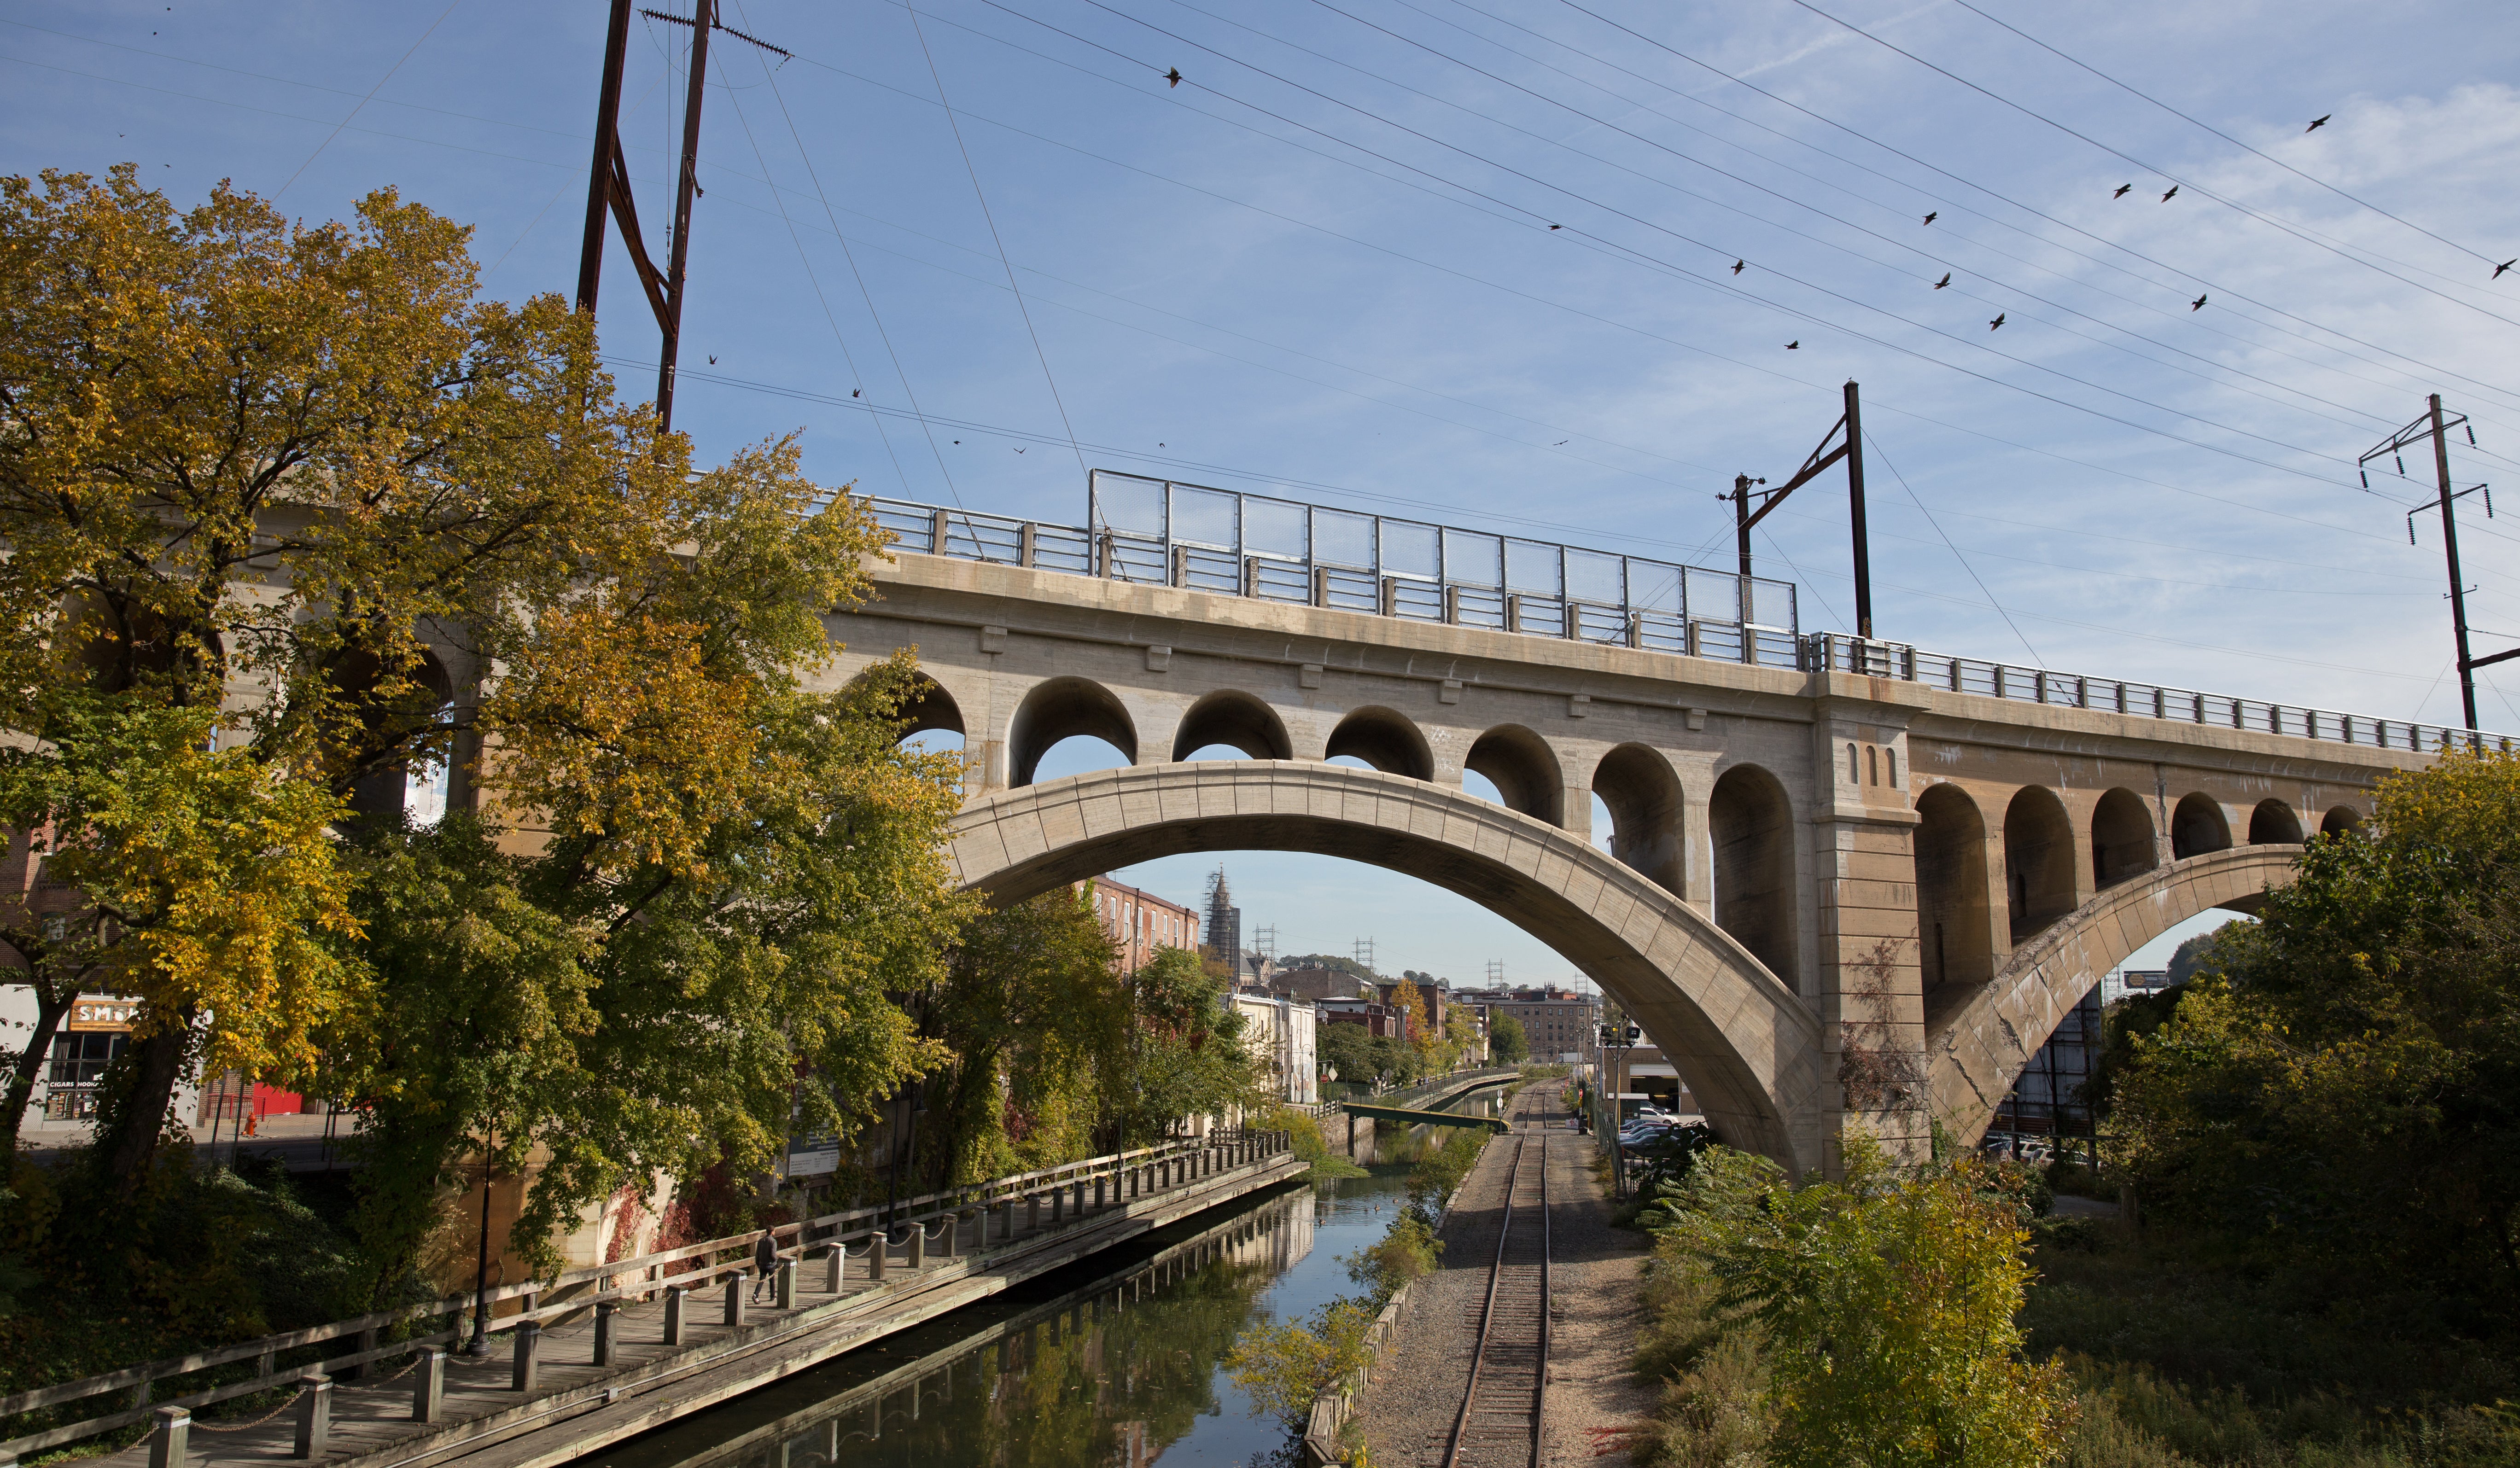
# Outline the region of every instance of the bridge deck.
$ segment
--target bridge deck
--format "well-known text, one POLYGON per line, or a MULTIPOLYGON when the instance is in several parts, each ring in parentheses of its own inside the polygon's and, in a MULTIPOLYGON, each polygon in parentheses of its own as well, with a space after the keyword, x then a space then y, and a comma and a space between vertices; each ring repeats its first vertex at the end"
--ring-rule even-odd
POLYGON ((1509 1130, 1500 1118, 1378 1105, 1355 1101, 1341 1103, 1351 1115, 1420 1125, 1485 1129, 1500 1134, 1509 1130))
MULTIPOLYGON (((838 1292, 828 1291, 827 1266, 819 1257, 798 1265, 791 1307, 749 1305, 741 1325, 724 1324, 722 1289, 687 1296, 683 1345, 663 1345, 663 1297, 624 1303, 613 1317, 611 1364, 593 1365, 593 1311, 541 1332, 533 1390, 515 1390, 513 1353, 446 1357, 442 1405, 432 1424, 412 1421, 421 1362, 331 1388, 326 1449, 303 1458, 340 1468, 547 1468, 738 1396, 1195 1213, 1293 1178, 1306 1164, 1281 1153, 1020 1232, 1009 1242, 910 1268, 896 1255, 880 1283, 866 1278, 864 1261, 852 1257, 838 1292)), ((295 1459, 300 1407, 293 1401, 236 1426, 195 1418, 181 1468, 213 1468, 295 1459)), ((153 1443, 147 1440, 102 1460, 113 1468, 152 1468, 153 1443)))

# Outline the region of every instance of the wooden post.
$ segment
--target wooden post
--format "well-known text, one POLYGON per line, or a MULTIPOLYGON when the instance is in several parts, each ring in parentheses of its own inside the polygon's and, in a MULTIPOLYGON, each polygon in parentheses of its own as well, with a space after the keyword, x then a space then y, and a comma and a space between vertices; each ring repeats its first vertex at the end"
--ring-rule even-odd
POLYGON ((925 1223, 914 1220, 910 1225, 906 1241, 906 1268, 915 1273, 922 1268, 924 1259, 925 1223))
POLYGON ((611 1300, 597 1303, 593 1334, 592 1364, 601 1367, 612 1364, 614 1332, 617 1304, 611 1300))
POLYGON ((669 1347, 680 1347, 683 1343, 688 1289, 680 1285, 666 1286, 663 1333, 663 1344, 669 1347))
POLYGON ((446 1353, 441 1347, 424 1347, 416 1375, 411 1420, 422 1423, 433 1423, 439 1420, 443 1407, 445 1360, 446 1353))
POLYGON ((836 1296, 842 1292, 844 1276, 845 1245, 835 1239, 832 1244, 826 1258, 826 1277, 824 1293, 836 1296))
POLYGON ((869 1279, 880 1283, 885 1276, 888 1243, 888 1228, 878 1228, 869 1235, 869 1279))
MULTIPOLYGON (((333 1379, 342 1381, 353 1381, 365 1379, 371 1374, 372 1366, 365 1362, 355 1362, 337 1372, 331 1373, 333 1379)), ((375 1326, 357 1332, 355 1339, 355 1350, 359 1355, 375 1351, 379 1344, 379 1329, 375 1326)))
POLYGON ((529 1395, 537 1389, 540 1325, 533 1321, 526 1321, 516 1327, 514 1355, 512 1366, 512 1390, 529 1395))
POLYGON ((776 1275, 776 1307, 782 1311, 793 1310, 797 1268, 795 1261, 781 1261, 776 1275))
POLYGON ((740 1272, 728 1279, 724 1290, 723 1324, 730 1328, 741 1327, 744 1324, 745 1280, 740 1272))
POLYGON ((322 1372, 311 1372, 300 1378, 293 1455, 300 1460, 323 1457, 328 1450, 331 1408, 332 1379, 322 1372))
POLYGON ((173 1406, 157 1408, 150 1445, 149 1468, 184 1468, 188 1458, 191 1415, 187 1408, 173 1406))

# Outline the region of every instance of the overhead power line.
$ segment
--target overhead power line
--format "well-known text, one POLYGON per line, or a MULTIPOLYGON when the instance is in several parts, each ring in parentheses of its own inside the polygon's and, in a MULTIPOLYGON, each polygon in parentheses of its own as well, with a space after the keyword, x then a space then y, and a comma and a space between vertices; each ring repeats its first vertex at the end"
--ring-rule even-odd
MULTIPOLYGON (((1681 265, 1578 227, 1551 223, 1547 214, 1259 107, 1201 82, 1192 85, 1524 216, 1531 227, 1596 241, 1607 248, 1704 289, 1755 304, 1995 385, 2163 438, 2321 483, 2351 488, 2346 482, 2158 427, 1967 368, 1887 338, 1766 298, 1718 277, 1701 276, 1681 265)), ((1123 12, 1102 0, 1083 0, 1086 4, 1378 123, 1729 261, 1736 253, 1365 109, 1123 12)), ((2328 459, 2328 455, 2127 393, 1922 323, 1809 280, 1778 271, 1777 278, 1966 347, 2156 411, 2314 458, 2328 459)), ((1139 65, 1148 65, 1096 42, 1084 42, 1139 65)), ((983 0, 992 7, 1020 15, 996 0, 983 0)))
MULTIPOLYGON (((1578 0, 1559 0, 1560 5, 1825 126, 2093 243, 2206 288, 2219 298, 2241 301, 2354 344, 2408 363, 2432 375, 2520 401, 2520 390, 2472 378, 2442 365, 2425 362, 2393 348, 2303 316, 2251 295, 2228 285, 2171 264, 2119 242, 2107 240, 2048 211, 1981 184, 1784 97, 1590 8, 1578 0)), ((2014 227, 1990 215, 1981 215, 2008 227, 2014 227)), ((2129 272, 2130 279, 2143 279, 2129 272)))
POLYGON ((2303 170, 2152 96, 1964 0, 1953 0, 1963 9, 2085 71, 2252 155, 2359 206, 2490 265, 2497 263, 2494 256, 2455 242, 2303 170))
POLYGON ((2172 181, 2182 190, 2192 192, 2309 244, 2434 296, 2510 326, 2520 327, 2520 322, 2390 270, 2318 233, 2220 194, 2158 165, 2152 164, 1975 82, 1820 8, 1810 0, 1791 0, 1796 5, 1987 98, 2136 166, 2172 181))
MULTIPOLYGON (((1401 261, 1671 347, 1802 387, 1824 391, 1823 384, 1798 378, 1766 364, 1753 362, 1654 331, 1632 320, 1609 317, 1451 266, 1445 265, 1321 224, 1101 154, 1012 123, 968 111, 964 115, 1098 162, 1205 197, 1401 261)), ((2010 449, 2260 514, 2384 542, 2387 536, 2219 495, 2055 451, 1924 414, 1884 401, 1876 407, 2010 449)), ((805 64, 931 107, 936 103, 877 79, 802 56, 805 64)), ((1042 58, 1116 86, 1122 83, 1056 58, 1042 58)), ((1147 65, 1094 42, 1084 43, 1139 66, 1147 65)), ((987 38, 1036 56, 1043 55, 993 35, 987 38)), ((1245 126, 1229 118, 1191 109, 1227 125, 1245 126)), ((1082 39, 1044 22, 1034 22, 1072 39, 1082 39)), ((1283 139, 1271 139, 1286 146, 1303 147, 1283 139)), ((929 14, 938 23, 955 24, 929 14)), ((1403 180, 1385 180, 1417 188, 1403 180)), ((1152 100, 1171 101, 1155 93, 1152 100)))

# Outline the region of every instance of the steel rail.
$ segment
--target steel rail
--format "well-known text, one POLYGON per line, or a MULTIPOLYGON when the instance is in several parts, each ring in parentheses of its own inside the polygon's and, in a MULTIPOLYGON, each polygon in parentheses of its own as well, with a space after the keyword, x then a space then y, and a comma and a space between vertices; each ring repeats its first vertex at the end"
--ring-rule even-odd
POLYGON ((1515 1199, 1522 1183, 1525 1161, 1536 1161, 1537 1206, 1539 1224, 1538 1293, 1532 1386, 1527 1414, 1529 1441, 1526 1468, 1540 1468, 1551 1343, 1551 1236, 1547 1170, 1547 1134, 1542 1132, 1536 1151, 1529 1135, 1518 1136, 1507 1182, 1504 1211, 1469 1376, 1443 1461, 1443 1468, 1462 1468, 1471 1438, 1473 1412, 1486 1416, 1522 1415, 1511 1404, 1479 1406, 1481 1387, 1491 1382, 1490 1359, 1492 1353, 1520 1343, 1500 1340, 1499 1297, 1508 1277, 1509 1248, 1514 1239, 1515 1199))

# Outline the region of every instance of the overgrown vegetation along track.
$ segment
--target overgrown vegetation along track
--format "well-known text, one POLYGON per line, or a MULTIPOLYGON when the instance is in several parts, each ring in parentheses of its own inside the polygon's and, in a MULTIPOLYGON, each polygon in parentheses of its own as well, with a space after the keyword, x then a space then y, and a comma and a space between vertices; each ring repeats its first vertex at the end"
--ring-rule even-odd
POLYGON ((1445 1468, 1538 1468, 1548 1375, 1550 1339, 1550 1227, 1547 1181, 1549 1136, 1546 1131, 1516 1135, 1502 1221, 1468 1383, 1443 1460, 1445 1468))

